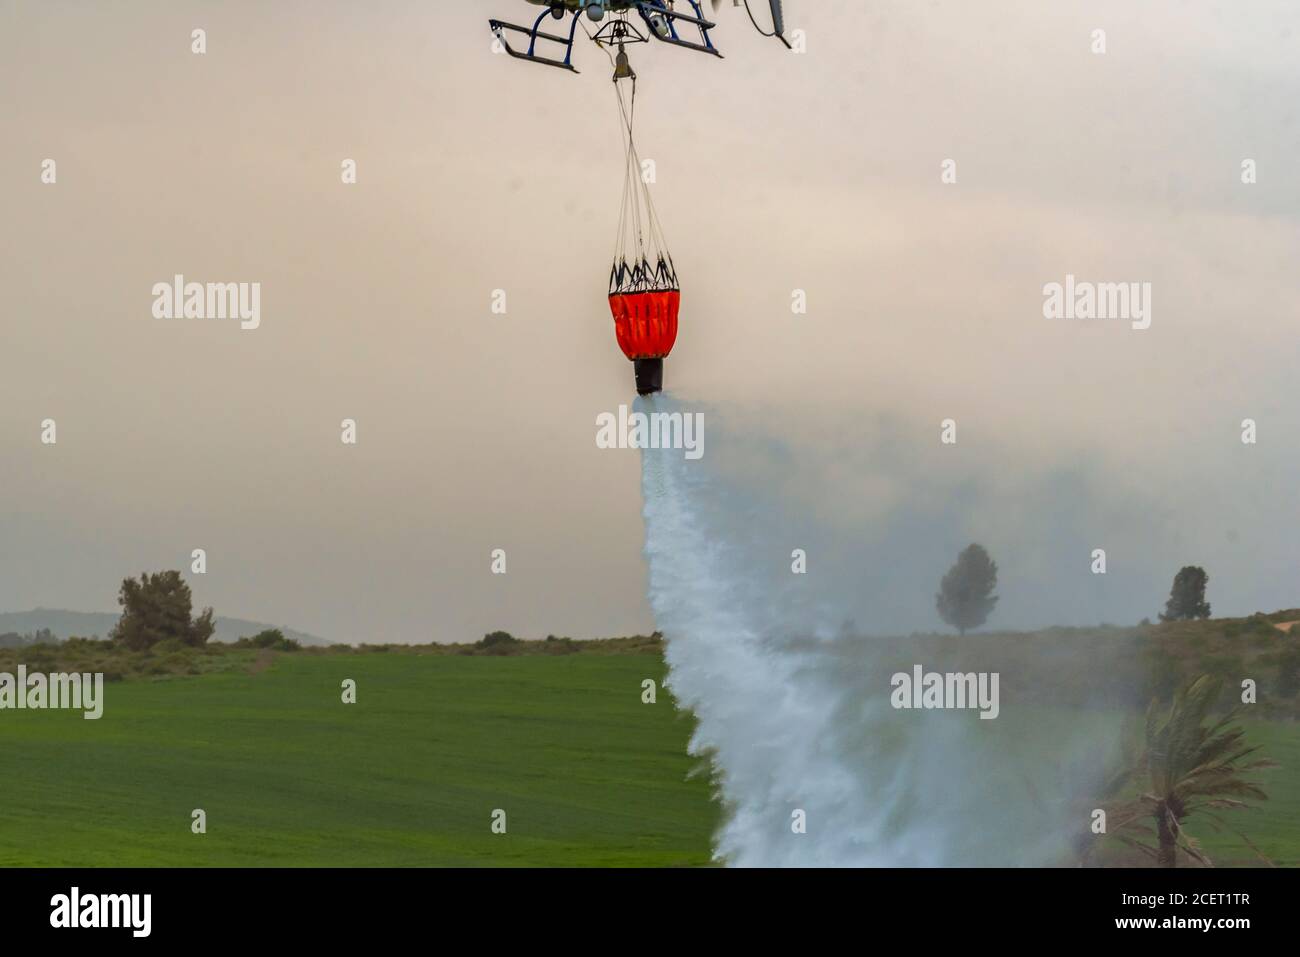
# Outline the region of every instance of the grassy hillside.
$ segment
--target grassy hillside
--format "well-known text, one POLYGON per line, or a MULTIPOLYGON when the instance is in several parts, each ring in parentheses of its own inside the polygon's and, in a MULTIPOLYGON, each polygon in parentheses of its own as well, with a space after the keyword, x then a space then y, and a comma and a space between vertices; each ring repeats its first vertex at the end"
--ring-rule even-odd
POLYGON ((0 818, 0 865, 705 865, 718 812, 685 752, 690 726, 662 691, 655 706, 640 703, 642 679, 662 679, 662 661, 655 655, 494 657, 369 654, 321 655, 279 655, 268 668, 110 684, 104 718, 87 722, 76 712, 5 712, 0 723, 0 781, 4 781, 4 813, 0 818), (508 833, 493 836, 488 825, 495 808, 506 810, 508 833), (358 704, 340 703, 342 679, 357 680, 358 704), (208 812, 208 834, 190 833, 193 808, 208 812))

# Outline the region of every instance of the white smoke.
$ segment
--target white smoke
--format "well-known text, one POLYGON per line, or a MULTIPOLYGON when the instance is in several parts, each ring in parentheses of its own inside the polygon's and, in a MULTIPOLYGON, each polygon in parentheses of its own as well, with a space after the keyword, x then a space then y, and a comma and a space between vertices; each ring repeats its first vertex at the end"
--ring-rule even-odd
MULTIPOLYGON (((999 720, 980 720, 974 711, 898 711, 889 706, 890 676, 897 669, 897 647, 856 635, 844 622, 847 611, 862 609, 849 577, 790 574, 791 546, 804 544, 815 564, 854 529, 815 527, 768 487, 781 487, 779 468, 762 475, 728 460, 735 450, 716 417, 710 417, 705 459, 689 462, 679 450, 643 450, 643 494, 650 600, 658 627, 666 637, 670 689, 699 722, 689 748, 712 765, 726 815, 714 848, 717 859, 738 866, 964 866, 1050 863, 1061 860, 1081 819, 1060 782, 1061 763, 1072 761, 1090 744, 1112 745, 1113 732, 1074 714, 1066 719, 1005 703, 999 720), (801 811, 807 823, 804 834, 794 825, 801 811)), ((664 394, 638 403, 638 411, 680 410, 680 404, 664 394)), ((859 576, 868 580, 887 554, 864 556, 859 576)), ((932 592, 942 567, 922 586, 932 592)), ((1015 666, 990 660, 989 668, 1015 666)))

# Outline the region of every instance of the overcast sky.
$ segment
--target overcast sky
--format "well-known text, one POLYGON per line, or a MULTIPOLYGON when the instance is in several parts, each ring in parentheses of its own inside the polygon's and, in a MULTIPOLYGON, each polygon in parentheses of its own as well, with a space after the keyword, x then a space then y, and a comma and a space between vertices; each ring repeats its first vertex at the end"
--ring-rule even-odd
MULTIPOLYGON (((42 606, 111 611, 122 576, 169 567, 185 569, 200 604, 346 641, 473 640, 489 629, 593 636, 649 630, 637 453, 595 447, 595 416, 631 400, 632 370, 616 346, 604 296, 621 192, 622 153, 606 58, 584 41, 574 75, 492 55, 487 16, 526 21, 537 11, 518 0, 239 3, 0 1, 0 490, 0 611, 42 606), (261 325, 152 318, 152 286, 179 273, 193 281, 261 282, 261 325), (208 551, 207 575, 188 574, 191 549, 208 551), (490 574, 492 549, 507 550, 508 575, 490 574), (340 442, 341 419, 358 421, 358 444, 340 442), (207 30, 207 54, 191 53, 191 30, 207 30), (57 420, 57 445, 40 443, 45 418, 57 420), (340 182, 340 163, 356 160, 358 184, 340 182), (490 312, 494 289, 507 291, 507 314, 490 312), (40 182, 46 158, 57 161, 57 183, 40 182)), ((1025 544, 1051 545, 1041 515, 1072 521, 1082 494, 1104 519, 1079 533, 1166 583, 1180 563, 1206 564, 1217 615, 1299 605, 1296 488, 1300 462, 1300 184, 1300 8, 1293 2, 787 0, 789 27, 806 31, 807 53, 790 54, 724 3, 715 37, 725 60, 658 45, 636 47, 639 149, 656 164, 655 198, 682 285, 681 333, 665 374, 672 393, 783 449, 782 522, 814 521, 865 537, 950 483, 917 483, 963 461, 985 492, 978 515, 946 500, 920 542, 935 581, 966 539, 990 540, 1010 591, 1039 573, 1042 594, 1069 593, 1025 544), (1043 286, 1070 273, 1084 280, 1152 283, 1152 327, 1043 318, 1043 286), (938 457, 940 420, 957 419, 961 460, 938 457), (1258 420, 1258 444, 1242 445, 1240 422, 1258 420), (808 314, 791 314, 792 290, 807 291, 808 314), (1241 183, 1242 160, 1257 161, 1258 183, 1241 183), (940 182, 944 160, 956 160, 957 183, 940 182), (1094 29, 1105 29, 1106 53, 1092 53, 1094 29)), ((1024 600, 1006 624, 1088 620, 1086 606, 1024 600)), ((1091 620, 1153 614, 1160 604, 1118 584, 1091 620)))

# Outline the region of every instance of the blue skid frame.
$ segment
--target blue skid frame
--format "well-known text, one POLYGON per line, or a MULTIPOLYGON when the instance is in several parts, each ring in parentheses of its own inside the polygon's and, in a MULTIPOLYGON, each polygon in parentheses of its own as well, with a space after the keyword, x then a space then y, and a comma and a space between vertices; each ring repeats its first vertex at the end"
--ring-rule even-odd
POLYGON ((539 28, 544 18, 554 15, 552 9, 548 8, 539 15, 530 29, 495 19, 489 21, 490 28, 510 56, 564 69, 574 72, 581 72, 571 65, 572 50, 578 21, 577 13, 573 15, 568 38, 541 32, 539 28), (564 60, 537 55, 535 51, 538 39, 561 44, 565 47, 564 60), (522 33, 529 36, 528 52, 519 52, 511 47, 505 35, 506 30, 522 33))
POLYGON ((722 55, 712 43, 708 33, 716 24, 705 19, 699 0, 688 0, 694 12, 694 16, 669 9, 665 0, 638 0, 636 5, 639 13, 650 29, 651 34, 663 42, 715 55, 721 57, 722 55), (700 30, 701 42, 696 42, 682 39, 675 28, 678 21, 694 25, 700 30), (659 16, 668 31, 667 35, 661 34, 654 24, 653 16, 659 16))
MULTIPOLYGON (((489 19, 490 28, 510 56, 579 73, 571 62, 573 47, 580 11, 572 12, 570 29, 567 37, 540 31, 541 23, 548 15, 560 19, 565 15, 562 7, 550 7, 540 13, 531 29, 496 19, 489 19), (538 39, 564 46, 563 59, 538 55, 536 51, 538 39), (527 50, 522 52, 511 47, 506 37, 506 31, 521 33, 529 37, 527 50)), ((718 56, 723 56, 714 46, 708 32, 717 25, 704 18, 699 0, 688 0, 695 15, 674 11, 668 7, 666 0, 636 0, 635 7, 649 29, 650 34, 662 42, 718 56), (683 39, 676 28, 679 22, 699 28, 700 42, 683 39)))

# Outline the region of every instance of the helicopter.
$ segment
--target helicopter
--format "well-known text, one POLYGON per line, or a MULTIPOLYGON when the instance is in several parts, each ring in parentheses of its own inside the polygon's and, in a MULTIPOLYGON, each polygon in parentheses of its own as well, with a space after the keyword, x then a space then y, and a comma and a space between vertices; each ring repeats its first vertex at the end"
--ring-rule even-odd
MULTIPOLYGON (((513 57, 578 73, 571 60, 578 26, 584 19, 599 26, 594 33, 584 25, 584 34, 605 52, 614 68, 613 77, 625 150, 623 194, 616 251, 609 276, 608 299, 618 345, 633 367, 637 393, 643 397, 662 391, 663 365, 677 338, 681 291, 675 268, 654 207, 633 135, 637 80, 625 48, 628 43, 649 43, 651 37, 664 43, 721 57, 708 32, 717 25, 704 17, 701 0, 528 0, 532 5, 545 7, 530 28, 491 18, 488 23, 501 49, 513 57), (548 16, 558 21, 571 18, 566 35, 542 32, 541 25, 548 16), (517 34, 527 36, 527 49, 512 48, 506 36, 517 34), (649 33, 643 33, 632 17, 637 14, 649 33), (538 53, 540 40, 553 55, 538 53), (562 60, 555 46, 563 47, 562 60)), ((764 35, 777 37, 788 48, 781 0, 768 0, 772 22, 772 32, 764 31, 749 8, 750 0, 733 0, 733 6, 744 5, 755 28, 764 35)), ((715 13, 721 0, 711 0, 715 13)))
MULTIPOLYGON (((668 44, 722 57, 708 33, 717 25, 705 17, 701 0, 526 0, 532 5, 546 7, 529 28, 497 19, 489 19, 489 26, 506 53, 513 57, 580 73, 572 64, 572 52, 578 24, 584 15, 589 22, 603 24, 591 38, 598 45, 623 47, 625 43, 648 42, 651 37, 668 44), (547 15, 559 21, 572 17, 567 36, 542 31, 541 26, 547 15), (506 34, 522 34, 528 38, 526 50, 511 48, 506 34), (629 16, 638 13, 650 36, 643 35, 629 16), (538 42, 542 40, 555 55, 549 56, 538 53, 538 42), (699 39, 689 39, 679 31, 679 27, 690 37, 698 30, 699 39), (562 60, 554 45, 564 48, 562 60), (690 8, 689 13, 676 5, 690 8)), ((790 49, 785 33, 782 0, 768 0, 772 23, 772 32, 764 32, 750 9, 750 0, 732 0, 733 7, 744 6, 755 28, 765 36, 774 36, 790 49)), ((721 0, 712 0, 713 13, 717 12, 721 0)), ((631 71, 622 57, 621 69, 631 71)))

